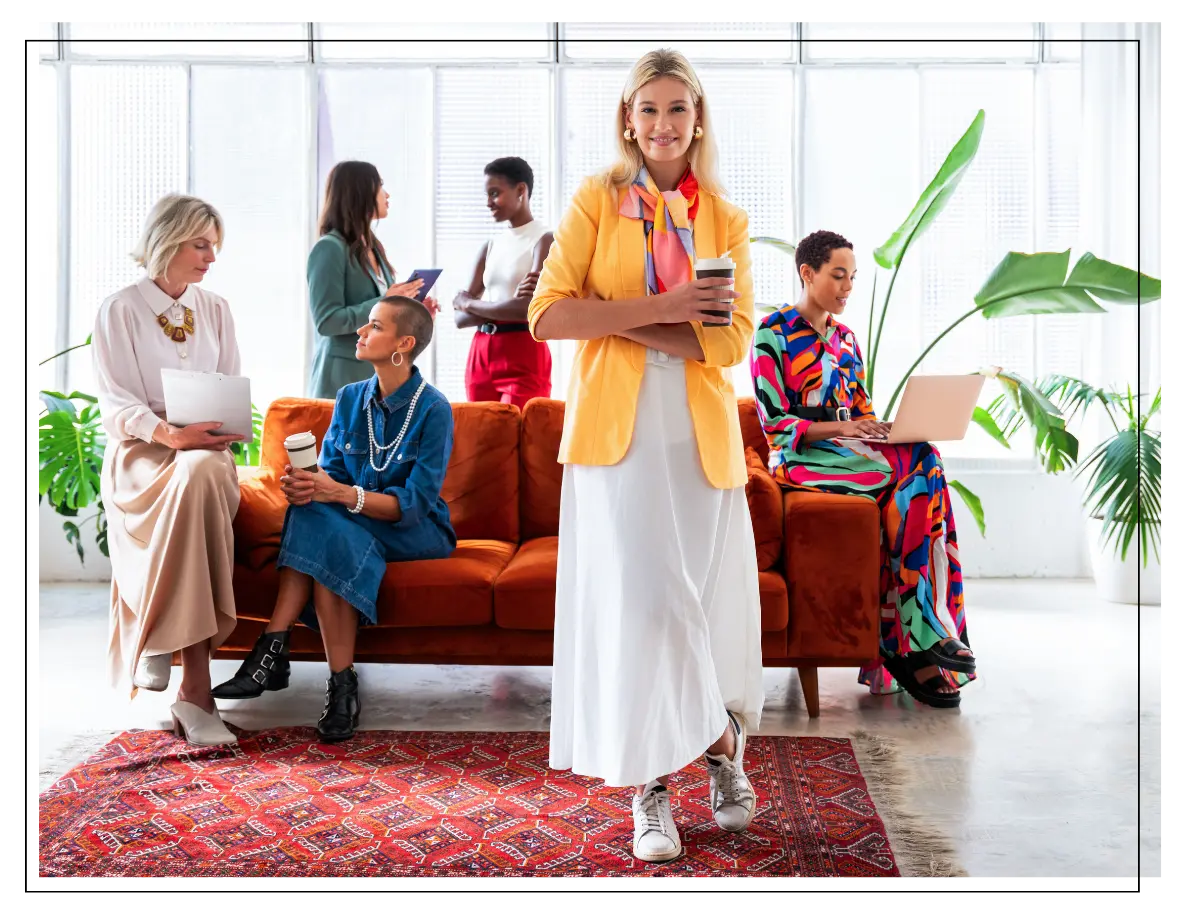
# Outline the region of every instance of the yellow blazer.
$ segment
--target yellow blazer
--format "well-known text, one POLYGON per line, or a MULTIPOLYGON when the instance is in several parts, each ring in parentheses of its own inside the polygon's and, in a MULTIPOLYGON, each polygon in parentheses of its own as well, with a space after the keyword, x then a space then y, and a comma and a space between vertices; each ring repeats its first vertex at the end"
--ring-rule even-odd
MULTIPOLYGON (((747 474, 735 395, 729 369, 746 361, 753 333, 753 296, 747 213, 701 189, 693 231, 696 258, 715 258, 728 252, 736 263, 735 290, 739 292, 730 326, 709 328, 691 322, 705 356, 704 361, 687 360, 685 367, 688 402, 703 469, 712 486, 728 490, 746 484, 747 474)), ((643 221, 619 216, 619 191, 605 188, 597 176, 583 181, 560 224, 528 310, 531 333, 545 310, 564 297, 583 297, 592 293, 609 302, 645 296, 645 242, 643 221)), ((586 465, 613 465, 622 459, 630 446, 646 352, 645 346, 612 334, 603 338, 579 342, 570 378, 559 462, 586 465)))

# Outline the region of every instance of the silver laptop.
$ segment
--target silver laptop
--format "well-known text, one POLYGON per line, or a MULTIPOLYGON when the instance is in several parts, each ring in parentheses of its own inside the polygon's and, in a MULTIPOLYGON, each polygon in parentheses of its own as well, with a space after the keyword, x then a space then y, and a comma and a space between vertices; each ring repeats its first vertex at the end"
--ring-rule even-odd
POLYGON ((222 427, 215 434, 241 434, 249 441, 252 434, 252 418, 250 380, 246 377, 164 368, 161 371, 166 411, 166 419, 171 425, 183 426, 210 421, 222 422, 222 427))
POLYGON ((914 375, 909 378, 888 438, 855 438, 866 442, 894 444, 959 440, 964 439, 986 377, 979 374, 954 376, 940 375, 914 375))

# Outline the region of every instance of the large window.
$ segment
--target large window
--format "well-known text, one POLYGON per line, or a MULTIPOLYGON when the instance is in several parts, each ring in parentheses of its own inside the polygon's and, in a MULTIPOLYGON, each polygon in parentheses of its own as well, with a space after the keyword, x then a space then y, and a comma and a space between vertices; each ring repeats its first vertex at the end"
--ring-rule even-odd
MULTIPOLYGON (((477 253, 497 229, 485 209, 482 168, 494 157, 520 154, 535 169, 534 213, 553 229, 581 180, 613 159, 618 99, 632 60, 652 47, 673 46, 693 58, 708 95, 709 125, 730 199, 749 213, 751 234, 795 239, 819 227, 839 231, 854 243, 860 271, 846 322, 864 335, 877 247, 904 218, 950 147, 980 108, 988 113, 984 145, 951 205, 911 254, 896 285, 875 376, 880 406, 919 350, 965 310, 989 271, 1008 250, 1058 250, 1073 246, 1077 226, 1080 101, 1078 25, 1021 23, 956 25, 475 23, 447 24, 145 24, 64 26, 44 32, 63 39, 46 45, 41 101, 61 90, 67 127, 56 141, 64 154, 60 229, 67 229, 65 283, 42 292, 67 302, 35 304, 48 310, 41 333, 79 341, 90 331, 99 301, 137 276, 129 254, 149 205, 166 191, 190 190, 215 202, 227 219, 228 240, 208 284, 232 303, 256 404, 304 391, 312 343, 304 275, 327 171, 340 159, 359 158, 376 163, 392 196, 390 217, 376 226, 401 277, 417 266, 445 269, 435 291, 445 309, 422 367, 452 400, 465 399, 464 366, 472 332, 455 330, 449 301, 468 283, 477 253)), ((991 322, 973 318, 926 359, 923 372, 959 372, 997 363, 1033 376, 1082 366, 1084 325, 1075 316, 991 322)), ((763 244, 752 249, 757 298, 764 303, 793 303, 799 287, 790 258, 763 244)), ((553 393, 564 396, 573 347, 554 344, 553 393)), ((74 388, 90 388, 90 363, 77 353, 63 374, 74 388)), ((956 445, 953 455, 998 456, 999 447, 982 436, 956 445)), ((748 364, 733 373, 739 394, 751 392, 748 364)))

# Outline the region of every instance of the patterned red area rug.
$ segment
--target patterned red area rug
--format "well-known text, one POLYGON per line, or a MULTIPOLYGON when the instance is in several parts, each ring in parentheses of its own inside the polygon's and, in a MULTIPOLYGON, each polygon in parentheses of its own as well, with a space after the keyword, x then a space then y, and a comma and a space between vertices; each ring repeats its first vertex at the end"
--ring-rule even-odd
POLYGON ((745 767, 758 795, 757 815, 748 831, 732 835, 716 828, 709 809, 707 776, 700 761, 670 778, 675 820, 686 851, 680 859, 663 865, 644 864, 631 855, 630 788, 607 788, 598 780, 548 769, 547 733, 365 732, 339 746, 319 743, 311 727, 297 727, 246 735, 235 747, 197 750, 165 731, 126 732, 60 780, 40 798, 40 871, 43 876, 609 876, 614 875, 899 876, 895 856, 849 739, 810 737, 751 737, 745 767))

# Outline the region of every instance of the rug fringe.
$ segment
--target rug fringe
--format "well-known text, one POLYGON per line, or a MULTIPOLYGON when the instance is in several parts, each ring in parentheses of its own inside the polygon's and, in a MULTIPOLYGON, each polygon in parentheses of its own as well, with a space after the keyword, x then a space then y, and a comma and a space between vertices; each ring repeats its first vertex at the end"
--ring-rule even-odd
POLYGON ((97 754, 113 739, 122 734, 122 730, 92 730, 75 735, 66 743, 57 748, 39 767, 39 796, 44 793, 75 767, 85 762, 97 754))
POLYGON ((913 780, 909 764, 896 744, 884 738, 860 730, 851 734, 856 757, 877 811, 887 831, 898 868, 903 877, 963 877, 969 874, 959 863, 953 843, 944 833, 929 823, 927 817, 912 809, 909 787, 913 780))

